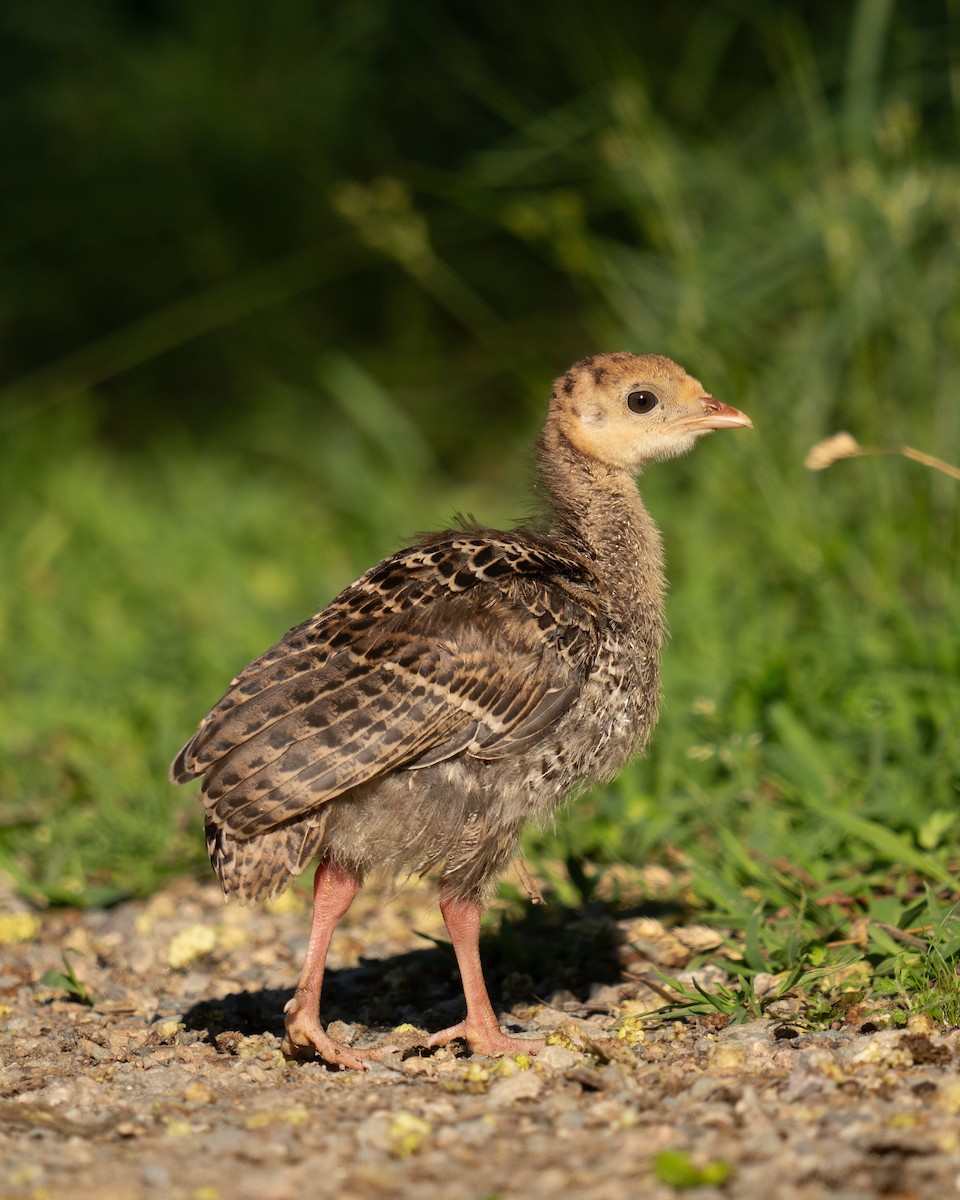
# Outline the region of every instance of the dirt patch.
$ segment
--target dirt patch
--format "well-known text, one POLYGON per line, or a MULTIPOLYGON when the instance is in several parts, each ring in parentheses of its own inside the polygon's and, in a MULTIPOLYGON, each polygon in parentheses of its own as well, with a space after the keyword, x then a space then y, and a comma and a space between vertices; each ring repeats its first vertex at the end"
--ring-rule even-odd
POLYGON ((518 1032, 560 1031, 557 1042, 530 1064, 425 1049, 426 1032, 458 1019, 462 1003, 451 953, 428 939, 443 937, 429 889, 413 890, 384 906, 368 892, 351 911, 334 944, 324 1014, 343 1041, 394 1043, 398 1048, 365 1073, 336 1073, 317 1063, 287 1063, 279 1053, 282 1007, 296 980, 309 922, 302 892, 269 910, 224 905, 215 888, 183 882, 150 900, 87 913, 64 911, 34 917, 9 900, 0 919, 0 1072, 0 1196, 46 1200, 151 1196, 204 1200, 330 1196, 479 1200, 486 1197, 666 1197, 691 1186, 699 1197, 915 1197, 955 1194, 960 1176, 960 1034, 919 1024, 907 1031, 842 1028, 805 1034, 783 1018, 717 1029, 718 1022, 641 1024, 635 1016, 652 1002, 638 977, 638 961, 682 956, 684 941, 704 941, 704 932, 665 932, 647 916, 556 912, 509 925, 484 945, 491 985, 509 1027, 518 1032), (50 971, 69 974, 60 956, 65 949, 76 979, 50 982, 50 971))

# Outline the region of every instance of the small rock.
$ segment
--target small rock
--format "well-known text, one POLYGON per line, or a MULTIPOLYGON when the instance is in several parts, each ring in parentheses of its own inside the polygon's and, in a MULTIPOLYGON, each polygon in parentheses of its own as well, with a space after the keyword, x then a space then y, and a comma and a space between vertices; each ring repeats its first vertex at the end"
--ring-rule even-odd
POLYGON ((700 1102, 707 1101, 717 1093, 729 1087, 727 1082, 718 1078, 714 1075, 703 1075, 696 1079, 686 1093, 686 1097, 691 1101, 700 1102))
POLYGON ((168 1189, 171 1182, 171 1178, 170 1171, 165 1167, 159 1164, 152 1164, 148 1163, 143 1166, 142 1171, 142 1176, 145 1184, 150 1187, 168 1189))
POLYGON ((743 1046, 723 1043, 718 1043, 711 1048, 708 1057, 708 1069, 717 1072, 735 1072, 744 1070, 746 1061, 746 1051, 743 1046))
POLYGON ((537 1065, 553 1070, 562 1071, 574 1066, 581 1065, 586 1061, 586 1056, 579 1052, 557 1045, 547 1045, 538 1055, 535 1061, 537 1065))
POLYGON ((954 1116, 960 1113, 960 1078, 953 1077, 943 1081, 933 1101, 936 1108, 947 1115, 954 1116))
POLYGON ((918 1065, 932 1064, 943 1065, 950 1062, 952 1058, 950 1050, 945 1045, 934 1043, 926 1033, 909 1032, 901 1036, 898 1044, 898 1048, 908 1054, 913 1064, 918 1065))
POLYGON ((722 1029, 717 1036, 719 1041, 743 1045, 759 1043, 769 1045, 774 1039, 774 1022, 767 1020, 755 1020, 742 1024, 731 1024, 722 1029))
MULTIPOLYGON (((514 1075, 496 1080, 490 1087, 487 1094, 490 1106, 499 1107, 511 1104, 521 1100, 533 1100, 540 1096, 544 1087, 544 1078, 533 1070, 519 1072, 514 1075)), ((548 1049, 563 1049, 558 1047, 548 1047, 548 1049)), ((572 1053, 567 1050, 562 1053, 572 1053)))
POLYGON ((569 1110, 561 1114, 557 1119, 554 1127, 559 1131, 577 1132, 583 1129, 585 1121, 583 1112, 579 1108, 569 1110))
POLYGON ((400 1069, 403 1074, 415 1078, 432 1076, 437 1074, 436 1064, 429 1058, 425 1058, 414 1055, 402 1061, 400 1069))

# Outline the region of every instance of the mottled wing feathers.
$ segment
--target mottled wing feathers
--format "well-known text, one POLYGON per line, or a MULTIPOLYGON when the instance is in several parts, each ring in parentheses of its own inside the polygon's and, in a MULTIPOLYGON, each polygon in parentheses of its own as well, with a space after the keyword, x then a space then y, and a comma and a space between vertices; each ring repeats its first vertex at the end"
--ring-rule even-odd
POLYGON ((241 673, 175 761, 170 773, 177 782, 202 775, 208 818, 240 839, 254 838, 317 809, 323 802, 391 769, 429 766, 462 752, 484 760, 510 755, 555 722, 576 698, 597 646, 597 629, 579 595, 589 573, 583 560, 554 554, 531 538, 504 539, 473 531, 438 535, 393 556, 366 573, 326 609, 298 627, 241 673))
MULTIPOLYGON (((457 533, 435 534, 409 548, 396 553, 365 573, 326 608, 298 626, 241 672, 178 756, 170 770, 171 781, 181 783, 204 774, 208 767, 233 748, 231 736, 242 741, 284 712, 298 680, 306 680, 303 694, 337 690, 336 675, 315 676, 331 657, 391 624, 402 624, 401 615, 412 609, 439 608, 436 601, 486 591, 490 602, 525 579, 539 575, 556 587, 579 588, 590 580, 586 563, 570 555, 561 555, 532 538, 505 539, 482 529, 457 533), (243 724, 236 720, 238 708, 243 710, 243 724)), ((445 613, 435 612, 432 626, 440 634, 445 613)))

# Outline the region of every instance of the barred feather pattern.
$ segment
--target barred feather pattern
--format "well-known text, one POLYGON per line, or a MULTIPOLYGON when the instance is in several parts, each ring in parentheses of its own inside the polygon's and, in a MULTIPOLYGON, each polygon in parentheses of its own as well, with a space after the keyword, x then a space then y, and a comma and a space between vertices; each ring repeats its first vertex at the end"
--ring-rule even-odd
POLYGON ((659 535, 630 477, 583 456, 549 421, 540 444, 541 472, 552 519, 546 530, 522 527, 507 533, 476 527, 437 532, 386 558, 239 673, 170 768, 173 782, 201 777, 208 852, 225 891, 245 901, 277 894, 314 859, 331 857, 362 877, 370 871, 441 871, 441 892, 481 900, 513 852, 525 821, 546 815, 583 783, 612 777, 647 741, 657 717, 664 586, 659 535))

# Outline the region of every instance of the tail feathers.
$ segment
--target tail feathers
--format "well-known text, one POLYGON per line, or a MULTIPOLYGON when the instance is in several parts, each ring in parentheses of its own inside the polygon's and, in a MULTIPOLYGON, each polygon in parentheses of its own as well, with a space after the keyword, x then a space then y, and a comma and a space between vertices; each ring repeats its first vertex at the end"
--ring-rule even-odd
POLYGON ((243 903, 276 897, 313 861, 320 857, 326 824, 327 810, 322 810, 309 821, 299 821, 244 841, 239 841, 208 817, 205 824, 206 844, 211 863, 227 896, 235 896, 243 903))

